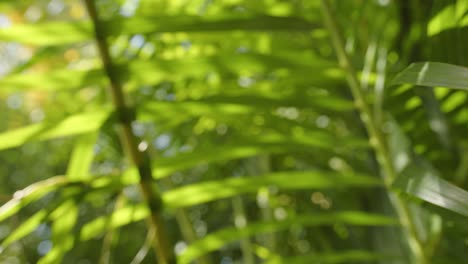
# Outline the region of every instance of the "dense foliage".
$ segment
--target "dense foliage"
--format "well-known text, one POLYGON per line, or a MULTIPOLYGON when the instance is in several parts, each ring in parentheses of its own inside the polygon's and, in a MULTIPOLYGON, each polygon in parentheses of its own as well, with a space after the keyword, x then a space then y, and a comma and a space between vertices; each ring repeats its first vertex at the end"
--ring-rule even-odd
POLYGON ((0 263, 264 263, 466 263, 468 242, 468 106, 468 52, 468 0, 190 0, 19 0, 0 2, 0 200, 0 263))

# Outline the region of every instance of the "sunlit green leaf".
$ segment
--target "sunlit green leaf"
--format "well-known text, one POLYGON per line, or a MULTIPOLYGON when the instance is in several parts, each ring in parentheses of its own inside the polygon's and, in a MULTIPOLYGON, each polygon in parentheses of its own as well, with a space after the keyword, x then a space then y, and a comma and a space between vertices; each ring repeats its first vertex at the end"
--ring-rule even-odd
POLYGON ((290 98, 283 96, 284 98, 272 99, 264 97, 254 96, 236 97, 232 97, 220 95, 196 100, 177 102, 148 102, 141 106, 138 113, 139 119, 144 121, 157 120, 179 120, 180 123, 192 117, 201 116, 208 116, 220 120, 225 119, 229 116, 249 115, 261 109, 271 112, 280 107, 289 107, 322 109, 337 111, 350 111, 353 107, 350 102, 337 98, 326 96, 316 96, 309 98, 290 98))
POLYGON ((75 180, 89 178, 89 172, 94 154, 94 149, 95 143, 97 139, 98 133, 93 131, 92 133, 86 134, 79 136, 75 144, 68 167, 66 176, 71 180, 75 180))
MULTIPOLYGON (((336 76, 328 74, 329 71, 337 70, 335 63, 317 58, 306 61, 297 61, 289 57, 301 55, 289 52, 293 55, 285 56, 267 55, 255 53, 242 54, 236 53, 221 53, 214 56, 187 59, 161 60, 156 61, 139 59, 125 64, 117 64, 113 69, 117 78, 131 87, 143 85, 157 84, 165 80, 178 80, 191 77, 204 78, 210 72, 242 74, 264 72, 269 70, 288 69, 294 74, 303 75, 312 70, 318 75, 315 85, 326 83, 335 82, 341 78, 340 74, 336 76)), ((73 90, 91 85, 106 84, 106 77, 101 69, 92 68, 87 70, 79 70, 61 69, 53 70, 43 73, 18 73, 6 76, 0 79, 0 84, 3 88, 0 92, 10 93, 16 91, 35 90, 54 91, 73 90)), ((308 99, 315 104, 330 108, 339 103, 343 105, 344 100, 324 97, 320 100, 308 99)), ((304 105, 308 101, 303 101, 300 105, 304 105)))
POLYGON ((0 134, 0 150, 19 146, 27 142, 36 141, 41 141, 56 138, 97 131, 111 112, 107 109, 101 109, 101 110, 69 116, 65 119, 59 122, 54 123, 50 123, 46 121, 21 128, 4 132, 0 134), (86 126, 81 125, 86 123, 86 126))
POLYGON ((429 36, 433 36, 442 32, 446 30, 458 27, 464 27, 468 26, 468 17, 466 13, 468 10, 468 6, 464 0, 453 1, 454 3, 448 5, 433 17, 430 21, 428 25, 427 32, 429 36))
POLYGON ((318 107, 319 109, 323 109, 339 111, 348 111, 354 109, 354 107, 351 101, 328 95, 319 93, 304 97, 304 96, 300 94, 291 96, 287 96, 279 94, 271 93, 256 94, 250 93, 251 94, 238 92, 238 93, 214 95, 197 100, 197 102, 214 104, 223 103, 245 105, 268 108, 275 107, 284 107, 288 106, 290 107, 307 108, 318 107))
POLYGON ((0 10, 3 12, 8 12, 16 9, 17 7, 18 6, 11 4, 13 3, 5 2, 1 2, 0 5, 0 10))
POLYGON ((189 263, 199 257, 207 253, 218 249, 227 244, 252 235, 270 232, 274 232, 290 228, 292 226, 310 226, 342 224, 369 226, 394 225, 398 222, 394 219, 379 215, 362 213, 363 212, 338 212, 336 213, 328 213, 308 215, 302 215, 295 217, 290 217, 280 221, 262 222, 249 224, 243 228, 237 228, 233 227, 224 229, 210 234, 190 245, 178 258, 179 263, 189 263))
MULTIPOLYGON (((228 144, 217 146, 201 148, 187 153, 181 153, 172 157, 164 157, 159 159, 157 167, 153 171, 155 178, 162 178, 176 171, 189 168, 199 164, 243 158, 265 153, 280 153, 302 151, 308 151, 314 148, 332 149, 339 145, 340 140, 328 134, 317 131, 313 131, 300 135, 285 136, 280 134, 272 133, 263 133, 262 136, 252 136, 247 140, 238 139, 235 144, 228 144)), ((364 148, 368 145, 366 143, 354 138, 346 138, 343 142, 343 144, 353 145, 356 148, 364 148)))
POLYGON ((45 209, 43 209, 36 213, 25 221, 10 234, 5 239, 2 243, 1 246, 3 247, 7 247, 8 246, 15 241, 19 240, 33 231, 45 220, 49 212, 45 209))
POLYGON ((0 40, 5 41, 19 42, 28 44, 43 45, 53 45, 68 44, 90 40, 92 35, 92 24, 86 21, 87 22, 54 22, 35 24, 17 24, 0 30, 0 40))
POLYGON ((52 239, 53 247, 44 257, 39 260, 38 264, 46 264, 59 263, 62 259, 65 254, 73 247, 74 243, 74 238, 73 229, 75 225, 78 218, 78 208, 74 200, 68 200, 63 203, 55 210, 56 214, 50 217, 53 217, 52 232, 52 239))
MULTIPOLYGON (((138 190, 139 172, 152 172, 153 180, 143 181, 145 191, 155 186, 163 201, 161 223, 169 238, 161 238, 184 261, 205 264, 224 262, 254 263, 262 261, 273 263, 464 263, 467 258, 463 251, 468 231, 466 223, 468 134, 467 51, 468 0, 411 1, 343 1, 141 0, 71 1, 0 0, 0 99, 0 160, 1 200, 8 202, 0 208, 0 238, 7 247, 1 247, 0 262, 74 263, 87 260, 103 264, 141 262, 155 237, 151 231, 159 229, 139 223, 151 213, 138 190), (390 75, 405 63, 429 59, 454 65, 434 62, 413 64, 394 79, 395 89, 383 89, 390 75), (47 114, 43 123, 26 123, 42 111, 47 114), (117 121, 115 102, 119 110, 132 112, 117 121), (37 143, 59 137, 63 145, 37 143), (14 190, 35 181, 40 181, 21 191, 14 190), (67 175, 41 181, 59 172, 67 175), (219 250, 205 259, 195 258, 219 250), (129 125, 120 131, 122 121, 129 125), (146 150, 141 160, 137 153, 146 150), (379 175, 386 177, 384 185, 379 175)), ((144 261, 165 263, 161 249, 154 245, 155 251, 144 261)))
MULTIPOLYGON (((160 82, 165 79, 170 79, 177 80, 183 77, 197 77, 204 78, 210 72, 243 74, 265 72, 280 69, 289 69, 294 74, 303 76, 311 71, 315 71, 318 82, 314 85, 319 85, 325 82, 336 82, 343 76, 335 63, 323 59, 317 58, 307 61, 297 61, 285 56, 267 55, 250 52, 248 53, 222 53, 215 56, 189 58, 182 60, 135 60, 125 65, 117 65, 114 69, 115 73, 120 80, 134 86, 140 84, 155 84, 160 82), (339 71, 335 74, 329 74, 334 71, 339 71)), ((313 75, 309 80, 314 77, 313 75)))
MULTIPOLYGON (((117 18, 103 22, 103 27, 107 34, 111 36, 123 34, 138 34, 162 32, 189 32, 212 31, 237 30, 286 30, 305 31, 313 29, 316 26, 300 18, 286 17, 272 17, 268 16, 250 17, 236 17, 228 18, 224 17, 208 19, 197 17, 179 16, 181 17, 161 17, 147 17, 117 18)), ((7 41, 12 41, 38 45, 61 45, 93 40, 93 33, 92 24, 88 21, 75 21, 73 22, 53 22, 33 24, 19 24, 9 27, 0 30, 0 40, 7 41)))
POLYGON ((95 85, 104 83, 105 80, 101 70, 94 69, 85 71, 83 70, 67 70, 61 69, 59 70, 51 71, 44 73, 19 73, 7 76, 0 79, 0 84, 2 87, 1 93, 7 93, 30 90, 56 91, 75 90, 78 88, 85 87, 89 85, 95 85))
MULTIPOLYGON (((233 178, 221 180, 203 182, 182 187, 168 191, 163 196, 164 206, 170 209, 191 206, 247 193, 255 192, 261 187, 276 186, 282 189, 288 189, 297 190, 315 188, 328 188, 365 187, 372 187, 382 185, 379 180, 371 177, 358 175, 343 175, 330 172, 307 171, 305 172, 291 172, 277 173, 259 176, 240 178, 233 178)), ((119 227, 145 218, 149 212, 144 205, 128 205, 125 207, 114 211, 111 216, 100 217, 85 225, 81 232, 81 239, 86 240, 103 233, 106 229, 119 227)))
POLYGON ((48 193, 54 191, 67 183, 68 181, 65 177, 61 176, 56 176, 43 181, 37 182, 21 190, 16 191, 12 199, 0 207, 0 221, 2 221, 18 212, 22 208, 30 203, 35 201, 41 198, 48 193))
POLYGON ((367 176, 357 175, 347 175, 323 171, 306 171, 302 172, 281 172, 258 176, 225 179, 198 183, 174 189, 164 193, 163 198, 166 207, 171 208, 176 208, 185 207, 238 195, 257 191, 260 187, 276 186, 281 189, 291 189, 295 190, 317 188, 315 189, 328 188, 365 187, 379 186, 381 183, 378 179, 367 176))
POLYGON ((127 205, 114 211, 110 216, 102 217, 96 219, 88 223, 82 227, 80 234, 80 240, 88 240, 101 234, 107 230, 122 226, 136 221, 139 221, 147 217, 149 211, 146 205, 140 204, 135 205, 127 205))
POLYGON ((241 30, 252 30, 256 31, 261 30, 273 31, 276 30, 299 31, 305 31, 313 29, 317 26, 301 18, 289 17, 257 16, 246 16, 242 17, 236 16, 226 16, 215 18, 205 18, 184 16, 178 17, 136 17, 132 19, 122 19, 110 21, 105 24, 108 34, 113 35, 140 33, 163 32, 189 32, 212 31, 241 30))

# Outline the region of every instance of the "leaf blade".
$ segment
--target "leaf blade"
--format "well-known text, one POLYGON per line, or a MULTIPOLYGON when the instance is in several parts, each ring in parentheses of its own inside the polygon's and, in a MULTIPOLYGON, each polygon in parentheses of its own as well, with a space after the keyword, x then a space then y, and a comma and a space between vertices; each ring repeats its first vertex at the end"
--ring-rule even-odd
MULTIPOLYGON (((264 30, 273 31, 295 30, 296 31, 307 31, 313 29, 316 25, 300 18, 288 17, 260 16, 241 16, 221 17, 206 19, 198 17, 183 16, 161 17, 147 16, 149 17, 118 18, 114 18, 106 21, 102 21, 103 28, 108 36, 114 36, 122 34, 137 34, 171 32, 196 32, 238 30, 260 31, 264 30)), ((90 41, 93 39, 93 29, 90 21, 80 21, 62 22, 53 22, 33 24, 17 24, 0 30, 0 40, 5 41, 11 41, 35 45, 63 45, 81 42, 90 41)))
POLYGON ((374 187, 381 184, 380 180, 368 176, 354 175, 344 175, 335 173, 315 171, 306 171, 304 172, 281 172, 252 177, 233 178, 209 181, 185 186, 168 191, 163 196, 163 200, 166 207, 172 209, 190 206, 247 193, 256 192, 260 187, 271 186, 276 186, 281 189, 288 189, 295 190, 313 188, 333 188, 356 187, 374 187))
POLYGON ((61 176, 56 176, 43 181, 37 182, 23 189, 18 191, 14 194, 12 199, 0 207, 0 222, 13 215, 26 205, 37 200, 41 198, 48 193, 57 189, 66 184, 68 181, 65 177, 61 176))
POLYGON ((111 111, 107 109, 101 109, 93 112, 86 112, 70 116, 56 123, 49 123, 45 121, 40 123, 27 126, 21 128, 0 133, 0 150, 16 147, 32 141, 40 141, 86 133, 96 131, 110 115, 111 111), (86 123, 86 126, 81 125, 86 123))
POLYGON ((468 90, 468 68, 450 64, 435 62, 422 62, 418 63, 414 63, 400 73, 392 80, 391 84, 393 85, 409 83, 410 84, 434 87, 438 86, 468 90))
POLYGON ((273 259, 265 263, 272 264, 287 263, 291 264, 310 263, 348 263, 352 262, 354 263, 373 262, 377 260, 387 259, 390 257, 385 254, 361 250, 348 250, 346 251, 342 251, 330 253, 314 254, 309 254, 301 256, 281 258, 279 259, 273 259))
POLYGON ((419 166, 411 164, 407 167, 395 181, 392 186, 395 188, 429 203, 464 216, 468 218, 468 191, 456 186, 434 174, 434 171, 426 166, 419 166))
POLYGON ((259 222, 250 224, 243 228, 230 227, 210 234, 188 246, 186 250, 178 257, 178 263, 189 263, 199 257, 211 251, 218 249, 227 244, 252 235, 282 230, 290 228, 292 225, 313 226, 327 225, 339 223, 343 224, 360 225, 364 226, 393 225, 397 225, 397 220, 379 215, 350 211, 348 212, 342 212, 323 214, 304 215, 296 217, 292 217, 282 221, 259 222))
POLYGON ((69 164, 67 170, 67 177, 71 180, 85 180, 91 177, 89 173, 93 158, 94 154, 94 146, 97 139, 98 133, 96 132, 90 132, 92 133, 82 135, 78 138, 73 149, 69 164))

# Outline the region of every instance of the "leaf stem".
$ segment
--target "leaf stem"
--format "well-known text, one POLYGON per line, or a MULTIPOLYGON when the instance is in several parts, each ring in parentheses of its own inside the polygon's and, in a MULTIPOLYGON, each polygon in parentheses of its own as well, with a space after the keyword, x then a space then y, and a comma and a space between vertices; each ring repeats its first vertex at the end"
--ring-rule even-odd
POLYGON ((133 163, 138 168, 139 176, 139 184, 143 197, 148 205, 151 213, 148 223, 150 230, 154 230, 154 237, 152 245, 158 259, 158 263, 165 264, 176 263, 175 257, 169 245, 169 240, 166 232, 165 223, 161 215, 162 209, 162 200, 160 195, 153 185, 153 180, 151 168, 150 159, 146 151, 140 151, 138 148, 139 143, 132 131, 131 124, 134 120, 133 114, 129 114, 129 108, 126 104, 122 86, 120 82, 113 72, 113 65, 106 39, 105 31, 102 27, 103 23, 99 19, 94 0, 85 0, 86 7, 94 26, 95 37, 103 66, 108 79, 109 79, 112 98, 117 114, 121 129, 121 142, 133 163))
POLYGON ((369 141, 376 153, 377 160, 383 171, 382 175, 390 200, 398 215, 401 223, 404 228, 415 262, 419 264, 425 264, 429 263, 422 241, 418 237, 415 225, 411 215, 408 205, 392 192, 390 188, 393 181, 397 175, 384 137, 376 121, 372 115, 371 107, 366 101, 364 92, 360 86, 356 72, 352 64, 350 59, 345 50, 344 43, 341 33, 328 0, 321 0, 322 11, 325 25, 331 35, 332 43, 341 68, 343 69, 346 75, 346 79, 354 99, 356 107, 359 110, 361 119, 364 124, 369 135, 369 141))

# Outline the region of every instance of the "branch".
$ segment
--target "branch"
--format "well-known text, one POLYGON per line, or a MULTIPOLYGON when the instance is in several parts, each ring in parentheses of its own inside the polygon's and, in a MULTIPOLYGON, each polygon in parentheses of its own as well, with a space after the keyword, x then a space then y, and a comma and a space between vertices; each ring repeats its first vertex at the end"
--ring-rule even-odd
POLYGON ((153 179, 151 169, 150 158, 147 152, 138 150, 138 140, 132 131, 131 124, 135 119, 133 115, 129 114, 129 108, 126 104, 121 83, 112 71, 113 65, 108 46, 106 40, 106 36, 98 16, 94 0, 85 0, 88 13, 94 25, 95 37, 105 72, 110 83, 110 91, 117 114, 121 129, 121 143, 127 151, 127 154, 138 169, 139 175, 139 185, 143 196, 151 212, 151 215, 148 222, 149 226, 149 230, 154 230, 153 248, 156 252, 158 263, 165 264, 169 264, 177 262, 171 249, 164 222, 161 214, 162 208, 162 199, 160 195, 153 186, 153 179))
POLYGON ((370 106, 365 98, 365 94, 359 83, 357 75, 349 57, 345 50, 343 38, 328 0, 321 0, 322 11, 325 25, 331 35, 331 40, 341 68, 345 71, 347 81, 353 96, 356 106, 360 113, 361 119, 365 126, 370 137, 369 140, 376 153, 378 162, 383 171, 383 179, 385 183, 386 189, 392 203, 399 217, 400 222, 405 229, 407 238, 415 260, 419 264, 425 264, 429 263, 422 241, 418 237, 415 224, 407 204, 399 197, 393 194, 391 190, 391 184, 397 175, 384 137, 379 128, 370 106))

